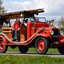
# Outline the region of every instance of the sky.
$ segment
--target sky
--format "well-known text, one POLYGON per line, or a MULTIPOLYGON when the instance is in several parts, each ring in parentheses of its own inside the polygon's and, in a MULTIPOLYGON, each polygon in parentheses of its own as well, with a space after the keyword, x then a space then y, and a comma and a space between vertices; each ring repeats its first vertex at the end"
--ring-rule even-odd
POLYGON ((3 0, 3 5, 5 8, 5 10, 6 8, 8 12, 15 11, 24 10, 35 9, 44 8, 45 12, 42 14, 39 15, 44 16, 49 19, 59 19, 63 14, 64 16, 64 0, 3 0))

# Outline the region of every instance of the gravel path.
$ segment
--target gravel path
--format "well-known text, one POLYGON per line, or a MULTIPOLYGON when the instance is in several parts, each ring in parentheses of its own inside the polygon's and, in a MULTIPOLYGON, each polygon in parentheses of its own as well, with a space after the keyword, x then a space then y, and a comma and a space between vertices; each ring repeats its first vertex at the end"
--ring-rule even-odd
POLYGON ((57 53, 55 54, 56 53, 51 54, 53 53, 48 53, 44 55, 43 55, 36 53, 28 53, 30 52, 23 54, 19 52, 11 52, 7 51, 6 53, 0 53, 0 55, 12 55, 25 56, 42 56, 55 57, 64 57, 64 55, 62 55, 58 53, 57 55, 57 53))

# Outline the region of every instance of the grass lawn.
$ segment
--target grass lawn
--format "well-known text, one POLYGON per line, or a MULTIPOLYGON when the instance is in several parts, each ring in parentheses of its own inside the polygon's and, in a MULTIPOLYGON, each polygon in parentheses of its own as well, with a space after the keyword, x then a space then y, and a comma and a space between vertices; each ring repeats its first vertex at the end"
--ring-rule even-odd
MULTIPOLYGON (((58 57, 60 58, 56 57, 52 57, 42 56, 28 56, 22 55, 24 56, 18 55, 0 55, 0 64, 64 64, 64 57, 62 58, 58 57)), ((56 49, 49 49, 48 52, 54 53, 58 53, 58 50, 56 49)), ((8 50, 9 51, 17 51, 18 52, 19 51, 17 47, 14 49, 13 49, 9 47, 8 50)), ((33 48, 31 48, 27 51, 30 52, 35 52, 37 51, 33 48)))
POLYGON ((26 55, 22 56, 10 55, 1 55, 0 58, 0 64, 64 64, 64 58, 58 58, 52 57, 40 56, 24 56, 26 55))

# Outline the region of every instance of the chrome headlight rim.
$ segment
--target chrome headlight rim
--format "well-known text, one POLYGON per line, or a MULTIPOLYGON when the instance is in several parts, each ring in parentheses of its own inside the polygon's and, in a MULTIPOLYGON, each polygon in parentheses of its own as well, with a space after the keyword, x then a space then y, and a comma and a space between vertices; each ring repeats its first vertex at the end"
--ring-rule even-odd
POLYGON ((60 34, 63 35, 64 34, 63 31, 60 31, 60 34))
POLYGON ((52 29, 50 32, 51 35, 54 35, 54 31, 52 29))

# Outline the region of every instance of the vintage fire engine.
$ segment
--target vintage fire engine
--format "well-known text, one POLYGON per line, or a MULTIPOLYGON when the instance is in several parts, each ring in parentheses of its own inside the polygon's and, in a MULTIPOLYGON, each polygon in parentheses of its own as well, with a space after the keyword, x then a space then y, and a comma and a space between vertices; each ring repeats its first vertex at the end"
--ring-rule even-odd
POLYGON ((47 54, 45 53, 49 50, 47 49, 52 47, 53 48, 57 48, 60 53, 63 54, 64 54, 64 36, 61 34, 59 29, 53 26, 50 26, 50 25, 46 20, 44 17, 45 21, 41 20, 43 19, 43 17, 39 19, 40 18, 34 17, 40 13, 44 12, 44 10, 42 9, 36 9, 34 10, 27 10, 23 11, 13 12, 8 13, 0 14, 0 26, 1 24, 0 29, 0 53, 5 53, 7 50, 8 46, 9 46, 14 49, 15 47, 19 47, 18 48, 21 53, 26 53, 27 52, 29 48, 34 47, 39 54, 47 54), (12 28, 13 20, 17 19, 15 18, 20 18, 21 23, 23 24, 20 28, 20 33, 19 31, 20 37, 20 41, 19 42, 13 41, 12 40, 12 35, 11 31, 12 33, 12 28), (8 23, 8 25, 4 26, 6 25, 3 25, 5 21, 6 20, 4 19, 9 20, 8 23), (24 20, 25 20, 28 19, 27 26, 24 25, 24 20))

